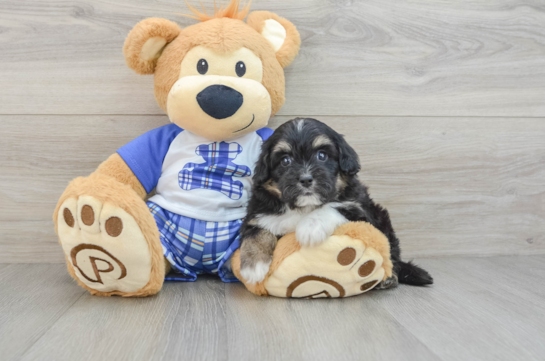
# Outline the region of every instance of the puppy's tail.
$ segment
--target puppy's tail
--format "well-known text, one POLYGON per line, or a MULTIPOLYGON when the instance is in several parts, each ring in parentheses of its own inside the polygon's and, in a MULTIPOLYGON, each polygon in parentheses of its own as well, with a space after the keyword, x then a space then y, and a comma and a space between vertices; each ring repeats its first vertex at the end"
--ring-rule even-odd
POLYGON ((396 264, 398 279, 399 283, 402 283, 411 285, 422 286, 426 285, 433 284, 433 278, 428 272, 416 265, 411 262, 404 262, 400 261, 396 264))

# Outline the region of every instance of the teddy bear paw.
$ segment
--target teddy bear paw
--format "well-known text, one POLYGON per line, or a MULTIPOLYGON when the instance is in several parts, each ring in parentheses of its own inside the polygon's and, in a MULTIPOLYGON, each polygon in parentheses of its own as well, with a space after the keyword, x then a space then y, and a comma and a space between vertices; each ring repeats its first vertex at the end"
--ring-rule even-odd
POLYGON ((92 196, 81 196, 77 198, 68 198, 61 204, 57 217, 58 233, 67 261, 72 268, 76 278, 93 293, 100 293, 117 292, 116 294, 132 293, 142 289, 149 283, 152 267, 152 259, 147 242, 135 219, 124 210, 109 203, 102 203, 92 196))
POLYGON ((322 243, 309 247, 294 247, 295 237, 288 237, 279 241, 281 247, 285 247, 277 253, 288 253, 290 249, 296 249, 278 265, 264 282, 264 287, 269 295, 280 297, 307 298, 325 298, 346 297, 364 293, 378 286, 391 275, 392 267, 389 257, 387 239, 370 225, 366 224, 347 224, 344 229, 353 228, 371 232, 366 234, 376 237, 376 242, 372 245, 346 234, 334 234, 322 243))

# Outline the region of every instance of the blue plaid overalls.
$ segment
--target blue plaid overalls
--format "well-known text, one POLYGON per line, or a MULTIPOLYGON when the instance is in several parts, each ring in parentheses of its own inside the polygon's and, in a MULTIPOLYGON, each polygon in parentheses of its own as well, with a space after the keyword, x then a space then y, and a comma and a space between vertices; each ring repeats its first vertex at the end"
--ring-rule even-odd
POLYGON ((207 273, 218 274, 223 282, 237 282, 236 278, 228 267, 224 267, 225 263, 239 246, 239 230, 243 220, 238 220, 222 222, 211 222, 193 219, 167 211, 152 202, 146 202, 156 221, 159 231, 164 254, 170 263, 175 272, 168 275, 165 280, 188 281, 195 281, 198 274, 207 273))

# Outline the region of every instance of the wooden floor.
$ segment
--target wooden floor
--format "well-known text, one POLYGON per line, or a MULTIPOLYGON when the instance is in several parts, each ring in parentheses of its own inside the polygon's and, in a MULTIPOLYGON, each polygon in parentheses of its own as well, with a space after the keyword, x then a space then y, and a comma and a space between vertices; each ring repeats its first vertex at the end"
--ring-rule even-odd
POLYGON ((205 277, 194 283, 167 283, 157 296, 143 299, 103 298, 91 296, 72 281, 62 264, 0 264, 0 360, 9 360, 264 360, 543 360, 545 355, 545 256, 505 256, 484 258, 455 257, 417 260, 434 275, 436 284, 427 288, 404 286, 388 291, 376 291, 362 296, 333 300, 291 300, 257 297, 245 290, 241 284, 223 284, 215 278, 205 277))

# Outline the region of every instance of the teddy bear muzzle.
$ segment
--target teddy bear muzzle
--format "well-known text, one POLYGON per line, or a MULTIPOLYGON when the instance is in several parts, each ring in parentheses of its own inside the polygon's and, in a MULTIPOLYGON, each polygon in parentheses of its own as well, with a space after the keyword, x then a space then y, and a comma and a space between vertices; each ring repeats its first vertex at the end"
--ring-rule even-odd
POLYGON ((174 84, 169 93, 167 103, 168 115, 171 121, 182 128, 209 140, 219 141, 238 137, 266 126, 271 114, 271 98, 266 88, 260 83, 252 79, 236 78, 231 76, 211 75, 184 76, 174 84))

